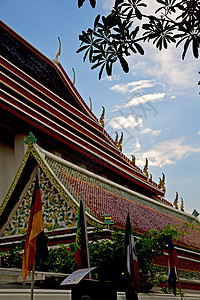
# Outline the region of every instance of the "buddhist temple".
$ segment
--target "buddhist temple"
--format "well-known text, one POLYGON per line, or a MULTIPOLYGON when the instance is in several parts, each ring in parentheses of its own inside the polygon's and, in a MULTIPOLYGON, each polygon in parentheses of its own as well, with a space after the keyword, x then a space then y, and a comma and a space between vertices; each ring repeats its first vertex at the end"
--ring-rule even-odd
MULTIPOLYGON (((193 215, 176 208, 164 198, 165 191, 164 182, 156 183, 148 176, 147 165, 145 171, 138 168, 134 162, 128 159, 107 132, 80 95, 66 73, 59 60, 60 50, 54 59, 50 59, 40 52, 4 23, 0 27, 2 78, 3 85, 0 104, 0 158, 1 162, 0 179, 0 251, 4 251, 17 244, 27 227, 30 210, 31 199, 36 173, 39 169, 43 209, 43 215, 45 230, 49 235, 49 246, 59 243, 68 243, 74 241, 79 203, 82 196, 85 202, 87 224, 88 228, 98 227, 104 229, 124 229, 126 219, 127 207, 129 209, 133 230, 138 235, 142 234, 152 228, 161 229, 164 224, 184 226, 185 221, 191 224, 195 227, 189 229, 190 235, 181 237, 175 245, 179 256, 179 269, 189 277, 195 279, 197 283, 190 283, 190 287, 200 285, 200 246, 199 219, 193 215)), ((167 267, 167 256, 161 259, 157 263, 167 267)))

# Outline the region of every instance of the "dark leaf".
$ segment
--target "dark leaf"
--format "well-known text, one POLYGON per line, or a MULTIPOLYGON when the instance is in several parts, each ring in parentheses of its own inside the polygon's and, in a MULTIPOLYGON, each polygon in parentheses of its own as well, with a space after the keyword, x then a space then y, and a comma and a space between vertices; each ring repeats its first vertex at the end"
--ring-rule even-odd
POLYGON ((83 62, 85 62, 87 55, 90 49, 90 47, 86 52, 83 58, 83 62))
POLYGON ((133 9, 131 9, 128 14, 127 16, 127 20, 131 20, 130 19, 133 13, 133 9))
POLYGON ((143 24, 142 27, 143 29, 148 30, 152 27, 148 24, 143 24))
POLYGON ((130 49, 131 49, 133 53, 137 53, 136 49, 131 45, 130 44, 130 49))
POLYGON ((135 13, 137 18, 140 20, 142 19, 142 15, 140 11, 136 8, 135 9, 135 13))
POLYGON ((192 49, 193 49, 193 53, 195 58, 198 58, 199 54, 198 50, 199 46, 196 38, 193 38, 192 49))
POLYGON ((94 28, 97 26, 100 18, 100 14, 99 13, 95 19, 94 24, 94 28))
POLYGON ((131 35, 132 39, 136 39, 135 38, 139 30, 139 26, 138 26, 133 30, 135 31, 132 31, 131 35))
POLYGON ((83 46, 79 48, 76 52, 77 53, 79 53, 84 50, 88 48, 90 46, 86 45, 88 46, 83 46))
POLYGON ((124 2, 124 0, 116 0, 115 3, 115 8, 124 2))
POLYGON ((89 53, 89 61, 91 64, 93 56, 93 50, 91 46, 89 53))
POLYGON ((112 75, 111 74, 111 62, 110 64, 107 60, 106 67, 106 71, 108 76, 112 75))
POLYGON ((90 3, 93 8, 95 8, 96 4, 96 0, 90 0, 90 3))
POLYGON ((184 60, 188 47, 190 43, 190 39, 188 38, 185 43, 184 46, 184 50, 182 56, 183 61, 184 60))
POLYGON ((164 48, 167 49, 167 43, 165 38, 164 37, 163 42, 164 48))
POLYGON ((78 7, 80 8, 83 4, 85 1, 86 0, 78 0, 78 7))
POLYGON ((92 70, 98 67, 103 63, 101 62, 99 62, 95 64, 91 67, 92 70))
POLYGON ((142 46, 137 43, 134 43, 135 46, 138 51, 141 55, 144 55, 144 49, 141 47, 142 46))
POLYGON ((104 63, 101 68, 99 74, 99 81, 101 79, 102 75, 105 65, 105 63, 104 63))
POLYGON ((162 48, 162 40, 163 39, 159 38, 156 44, 156 46, 161 52, 162 48))
POLYGON ((129 72, 129 67, 127 61, 121 56, 119 57, 120 63, 124 72, 127 73, 129 72))

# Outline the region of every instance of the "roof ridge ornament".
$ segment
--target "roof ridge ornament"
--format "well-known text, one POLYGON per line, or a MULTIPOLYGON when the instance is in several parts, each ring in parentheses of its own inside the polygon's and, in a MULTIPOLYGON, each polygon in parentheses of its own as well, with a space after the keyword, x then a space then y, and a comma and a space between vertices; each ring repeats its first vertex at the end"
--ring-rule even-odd
POLYGON ((119 141, 118 144, 118 148, 120 151, 121 152, 122 152, 122 148, 123 136, 123 132, 121 132, 121 136, 119 141))
POLYGON ((181 203, 180 210, 184 212, 184 202, 182 196, 181 198, 181 203))
POLYGON ((136 162, 136 159, 135 155, 131 155, 132 159, 132 162, 134 166, 136 162))
POLYGON ((106 107, 102 106, 103 109, 102 114, 99 121, 103 128, 104 128, 105 125, 104 120, 105 112, 105 108, 106 107))
POLYGON ((92 100, 89 96, 90 104, 90 111, 92 111, 92 100))
POLYGON ((57 64, 59 64, 59 60, 58 56, 60 56, 61 52, 61 41, 59 37, 58 36, 59 45, 59 49, 56 55, 56 58, 52 60, 57 64))
POLYGON ((176 192, 176 196, 173 204, 176 209, 178 209, 178 192, 176 192))
POLYGON ((72 83, 74 86, 75 82, 75 71, 73 67, 72 66, 73 76, 73 81, 72 83))
POLYGON ((35 144, 37 141, 37 139, 31 131, 30 131, 27 137, 24 142, 24 143, 28 145, 31 144, 35 144))
POLYGON ((164 193, 165 194, 166 193, 165 182, 165 174, 163 173, 161 174, 163 175, 162 180, 159 176, 160 182, 159 183, 159 187, 164 193))
POLYGON ((149 175, 148 170, 148 160, 149 159, 145 158, 146 159, 146 163, 143 169, 143 173, 146 175, 147 179, 149 175))
POLYGON ((115 131, 116 135, 115 139, 114 143, 115 141, 116 146, 118 146, 118 133, 119 132, 115 131))

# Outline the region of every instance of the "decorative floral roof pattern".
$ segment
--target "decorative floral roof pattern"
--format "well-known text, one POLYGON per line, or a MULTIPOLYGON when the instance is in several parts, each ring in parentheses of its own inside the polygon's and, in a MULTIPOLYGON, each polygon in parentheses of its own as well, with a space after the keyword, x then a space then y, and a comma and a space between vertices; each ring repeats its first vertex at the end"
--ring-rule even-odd
MULTIPOLYGON (((46 176, 43 171, 40 176, 40 186, 42 202, 44 226, 45 230, 54 230, 58 228, 63 228, 76 226, 77 216, 70 206, 52 184, 46 176)), ((14 214, 10 222, 7 227, 4 231, 2 236, 8 236, 22 234, 27 231, 32 198, 32 194, 34 186, 35 181, 33 181, 27 191, 26 194, 14 214)))
MULTIPOLYGON (((184 225, 184 221, 173 217, 168 214, 159 211, 123 197, 101 188, 95 186, 86 182, 71 176, 64 174, 66 180, 80 197, 82 192, 84 195, 85 203, 96 216, 97 218, 102 220, 103 214, 108 213, 111 217, 114 222, 114 226, 121 228, 125 228, 125 224, 127 211, 127 208, 129 208, 130 216, 132 224, 133 230, 139 233, 144 233, 153 228, 160 229, 166 224, 172 225, 176 224, 182 227, 184 225)), ((200 249, 200 237, 198 231, 191 230, 189 236, 186 236, 180 239, 180 241, 183 245, 192 247, 200 249)))

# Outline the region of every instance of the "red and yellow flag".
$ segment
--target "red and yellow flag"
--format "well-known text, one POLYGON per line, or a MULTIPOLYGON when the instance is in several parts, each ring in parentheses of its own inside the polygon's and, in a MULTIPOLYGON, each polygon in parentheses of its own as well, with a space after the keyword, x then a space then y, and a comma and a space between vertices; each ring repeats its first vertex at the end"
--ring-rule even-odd
POLYGON ((47 246, 44 237, 44 230, 42 214, 42 206, 41 195, 39 186, 39 182, 38 175, 36 175, 36 180, 33 192, 31 207, 30 215, 29 220, 27 232, 25 245, 23 257, 22 268, 22 273, 23 281, 25 282, 27 276, 30 272, 32 269, 36 256, 38 257, 46 251, 46 253, 48 253, 47 246), (36 253, 37 250, 37 255, 36 253))

